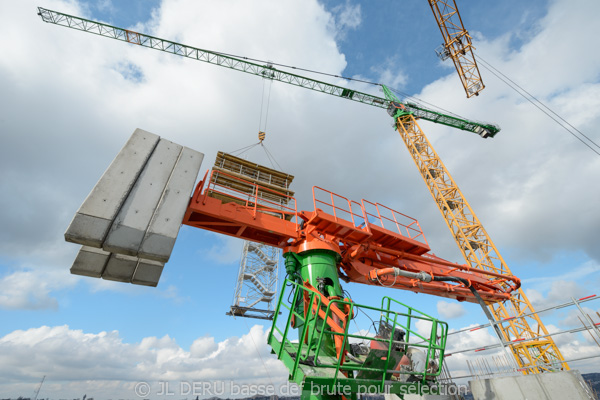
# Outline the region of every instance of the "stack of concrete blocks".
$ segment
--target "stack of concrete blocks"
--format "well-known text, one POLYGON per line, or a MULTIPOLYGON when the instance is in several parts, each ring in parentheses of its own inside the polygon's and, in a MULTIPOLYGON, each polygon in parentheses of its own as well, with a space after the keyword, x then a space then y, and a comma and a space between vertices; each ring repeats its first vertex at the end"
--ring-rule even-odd
POLYGON ((165 264, 169 259, 185 213, 204 155, 191 149, 176 144, 151 133, 137 129, 116 157, 78 210, 65 234, 66 241, 83 245, 70 270, 74 274, 148 286, 157 286, 165 264))

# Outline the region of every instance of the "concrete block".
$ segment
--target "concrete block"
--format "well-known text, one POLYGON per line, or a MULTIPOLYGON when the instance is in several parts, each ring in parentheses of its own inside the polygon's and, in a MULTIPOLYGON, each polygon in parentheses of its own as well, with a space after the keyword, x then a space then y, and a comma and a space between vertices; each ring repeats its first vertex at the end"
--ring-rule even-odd
POLYGON ((182 150, 182 146, 161 138, 113 222, 107 237, 101 247, 106 251, 133 256, 137 256, 143 239, 169 179, 182 150))
POLYGON ((135 284, 156 287, 158 283, 164 267, 164 263, 152 260, 143 259, 139 259, 138 264, 132 279, 132 283, 135 284))
POLYGON ((170 177, 162 197, 147 230, 139 250, 138 255, 143 258, 160 261, 164 263, 169 260, 177 236, 186 211, 190 196, 194 188, 195 183, 204 155, 201 153, 188 148, 184 148, 170 177))
POLYGON ((65 240, 71 242, 85 245, 100 248, 112 223, 153 151, 159 140, 159 136, 137 128, 132 135, 94 187, 79 209, 65 233, 65 240))
POLYGON ((114 253, 110 255, 107 265, 102 274, 103 279, 116 281, 129 283, 131 282, 138 263, 139 259, 135 257, 114 253))
MULTIPOLYGON (((94 276, 86 270, 78 274, 89 276, 102 277, 103 279, 154 287, 158 284, 162 271, 164 267, 164 263, 151 260, 147 260, 125 255, 106 252, 100 249, 84 247, 87 251, 80 251, 80 254, 85 254, 86 258, 95 261, 98 256, 103 256, 104 264, 100 273, 96 273, 100 268, 96 268, 93 272, 94 276), (95 257, 91 258, 90 254, 95 257)), ((83 269, 79 268, 78 271, 83 269)))
POLYGON ((570 370, 572 371, 553 372, 531 375, 510 376, 470 381, 469 383, 473 396, 475 400, 502 400, 525 399, 554 400, 559 400, 568 399, 573 400, 590 398, 586 390, 590 390, 578 371, 570 370))
POLYGON ((71 274, 81 275, 91 277, 100 278, 105 268, 111 253, 106 252, 101 249, 93 248, 95 247, 82 246, 78 253, 70 270, 71 274))

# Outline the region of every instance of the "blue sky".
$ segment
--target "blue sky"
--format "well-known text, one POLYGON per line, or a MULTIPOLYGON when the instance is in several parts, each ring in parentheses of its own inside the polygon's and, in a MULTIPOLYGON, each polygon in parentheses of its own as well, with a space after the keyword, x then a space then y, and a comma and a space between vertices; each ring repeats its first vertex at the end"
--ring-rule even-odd
MULTIPOLYGON (((54 1, 2 3, 0 13, 12 16, 0 30, 0 44, 7 55, 0 60, 1 111, 0 200, 0 289, 0 374, 7 377, 0 394, 29 396, 42 375, 48 375, 48 391, 41 397, 80 397, 84 388, 95 388, 96 398, 136 398, 131 388, 138 380, 232 379, 237 354, 245 348, 253 349, 242 364, 255 374, 244 379, 285 381, 285 370, 270 358, 263 338, 269 324, 224 316, 231 302, 243 242, 183 226, 158 288, 148 288, 68 275, 78 246, 64 242, 62 236, 75 211, 136 126, 205 153, 201 174, 211 166, 217 150, 233 150, 256 142, 262 81, 258 78, 42 23, 35 14, 36 5, 104 21, 195 46, 385 83, 466 117, 499 124, 503 129, 494 140, 423 122, 422 127, 535 305, 541 307, 594 293, 600 285, 600 215, 598 211, 600 159, 482 68, 486 88, 479 97, 467 100, 452 65, 438 60, 433 51, 443 40, 426 1, 399 3, 340 1, 278 3, 258 2, 128 1, 54 1), (77 354, 96 367, 90 369, 70 367, 70 357, 77 354), (209 360, 219 359, 223 368, 213 369, 209 360), (114 364, 112 374, 100 367, 114 364)), ((274 82, 267 145, 284 169, 295 176, 296 196, 302 209, 311 209, 311 186, 317 185, 353 199, 375 200, 419 219, 435 254, 460 263, 462 258, 413 163, 383 111, 274 82)), ((593 36, 591 2, 537 1, 458 2, 464 22, 474 38, 477 53, 557 110, 583 132, 600 141, 596 128, 600 119, 600 58, 582 40, 593 36)), ((385 294, 449 322, 454 330, 486 321, 478 306, 452 303, 441 298, 351 284, 345 286, 356 302, 376 305, 385 294)), ((559 344, 569 358, 599 350, 588 336, 561 337, 559 344)), ((577 326, 575 314, 569 309, 549 314, 543 321, 554 330, 577 326)), ((476 338, 462 337, 451 346, 476 346, 493 339, 488 333, 476 338)), ((463 357, 450 366, 460 373, 467 368, 463 357)), ((249 155, 255 162, 267 162, 258 150, 249 155)), ((587 373, 598 363, 576 364, 587 373)), ((588 311, 599 311, 600 305, 590 301, 588 311)), ((374 90, 355 83, 358 90, 374 90)))

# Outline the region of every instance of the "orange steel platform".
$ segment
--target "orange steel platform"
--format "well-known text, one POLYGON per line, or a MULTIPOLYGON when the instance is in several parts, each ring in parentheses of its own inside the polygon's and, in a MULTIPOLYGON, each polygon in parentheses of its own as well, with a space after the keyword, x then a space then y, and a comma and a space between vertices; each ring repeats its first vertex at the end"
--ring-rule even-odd
POLYGON ((339 271, 340 278, 346 281, 390 287, 451 298, 461 301, 477 302, 469 288, 458 282, 424 281, 394 274, 394 268, 412 273, 425 273, 433 277, 456 277, 468 280, 486 302, 509 300, 511 292, 520 286, 519 278, 476 269, 447 261, 433 255, 417 220, 382 205, 364 200, 357 202, 318 187, 313 187, 313 211, 298 211, 295 198, 219 170, 207 172, 194 191, 183 221, 187 225, 273 246, 297 253, 315 249, 326 249, 340 254, 339 271), (285 201, 273 201, 277 197, 285 196, 285 201), (274 191, 273 196, 264 195, 274 191), (238 181, 239 185, 231 183, 238 181))

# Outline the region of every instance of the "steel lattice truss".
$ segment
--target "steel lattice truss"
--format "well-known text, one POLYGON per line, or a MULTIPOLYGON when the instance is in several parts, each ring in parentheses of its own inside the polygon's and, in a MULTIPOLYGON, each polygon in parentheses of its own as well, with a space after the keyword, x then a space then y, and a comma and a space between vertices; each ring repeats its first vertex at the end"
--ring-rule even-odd
MULTIPOLYGON (((270 65, 262 65, 247 61, 247 58, 239 58, 226 54, 202 49, 155 37, 102 23, 81 18, 42 8, 38 8, 38 13, 44 22, 50 23, 118 40, 192 59, 271 79, 304 88, 332 95, 365 104, 386 109, 390 102, 383 98, 279 70, 270 65)), ((417 117, 463 130, 478 133, 483 129, 490 132, 491 137, 500 130, 497 126, 468 120, 451 115, 447 115, 427 109, 414 103, 401 103, 417 117)))
POLYGON ((248 317, 250 318, 269 319, 273 319, 274 308, 276 301, 275 295, 277 291, 278 273, 278 267, 280 256, 280 249, 273 247, 248 241, 244 241, 243 251, 234 298, 234 302, 228 315, 248 317), (261 304, 266 304, 263 306, 258 306, 261 304))
MULTIPOLYGON (((504 274, 511 274, 510 270, 446 168, 419 127, 413 115, 405 115, 397 118, 397 129, 400 134, 438 206, 464 257, 472 267, 504 274)), ((523 291, 519 289, 513 293, 510 301, 503 303, 495 303, 488 306, 502 333, 501 341, 513 354, 524 373, 536 373, 569 368, 552 338, 537 315, 523 291)))
POLYGON ((452 59, 468 97, 478 94, 485 87, 481 78, 479 70, 472 50, 473 48, 471 38, 464 26, 456 5, 455 0, 428 0, 444 39, 444 43, 442 49, 436 53, 444 60, 448 58, 452 59))

